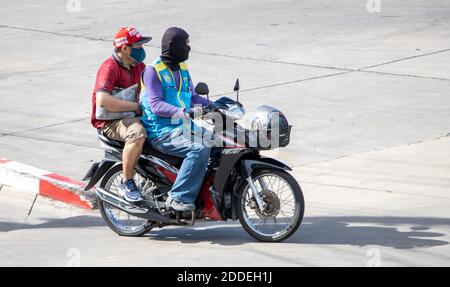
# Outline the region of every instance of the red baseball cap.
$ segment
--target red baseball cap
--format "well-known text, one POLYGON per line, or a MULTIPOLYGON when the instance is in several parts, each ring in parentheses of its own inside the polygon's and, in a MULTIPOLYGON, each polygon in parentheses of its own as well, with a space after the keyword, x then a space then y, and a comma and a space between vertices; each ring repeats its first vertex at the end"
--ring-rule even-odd
POLYGON ((125 45, 138 44, 143 44, 148 42, 153 38, 151 37, 144 37, 133 27, 123 27, 116 33, 114 41, 114 45, 117 49, 125 45))

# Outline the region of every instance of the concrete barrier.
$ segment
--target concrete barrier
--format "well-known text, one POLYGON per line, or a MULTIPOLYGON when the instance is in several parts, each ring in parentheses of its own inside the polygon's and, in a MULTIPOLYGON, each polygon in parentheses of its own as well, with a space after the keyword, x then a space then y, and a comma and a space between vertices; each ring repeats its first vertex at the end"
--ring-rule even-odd
POLYGON ((94 209, 96 201, 96 196, 94 190, 84 191, 85 184, 57 174, 52 172, 33 167, 28 165, 2 158, 0 158, 0 184, 11 186, 14 189, 29 193, 42 195, 47 197, 83 208, 88 209, 94 209))

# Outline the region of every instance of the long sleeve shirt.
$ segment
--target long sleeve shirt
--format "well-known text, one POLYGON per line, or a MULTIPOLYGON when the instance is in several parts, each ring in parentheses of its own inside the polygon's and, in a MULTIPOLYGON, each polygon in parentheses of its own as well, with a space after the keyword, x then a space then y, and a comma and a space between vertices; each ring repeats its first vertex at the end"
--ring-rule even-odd
MULTIPOLYGON (((181 113, 183 110, 182 108, 174 106, 164 101, 162 93, 162 86, 157 73, 154 68, 149 67, 144 70, 143 79, 145 88, 148 96, 146 100, 147 100, 150 107, 153 113, 159 116, 166 117, 171 117, 177 113, 181 113)), ((207 99, 196 94, 194 88, 193 84, 191 79, 190 84, 190 89, 192 93, 191 102, 191 106, 200 104, 203 106, 209 104, 207 99)), ((179 87, 180 83, 180 77, 178 71, 173 73, 177 87, 179 87)))

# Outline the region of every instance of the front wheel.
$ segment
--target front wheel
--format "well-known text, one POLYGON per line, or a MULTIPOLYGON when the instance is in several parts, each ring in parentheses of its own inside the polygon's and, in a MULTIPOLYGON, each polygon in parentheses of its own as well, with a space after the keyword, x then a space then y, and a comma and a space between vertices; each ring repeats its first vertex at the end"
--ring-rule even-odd
POLYGON ((252 190, 246 181, 242 184, 238 192, 239 196, 237 210, 240 222, 246 231, 252 236, 258 240, 268 242, 278 242, 286 239, 296 232, 302 221, 304 212, 304 198, 300 187, 296 180, 288 172, 277 170, 255 170, 252 175, 253 181, 263 201, 267 204, 267 208, 262 212, 253 196, 252 190))

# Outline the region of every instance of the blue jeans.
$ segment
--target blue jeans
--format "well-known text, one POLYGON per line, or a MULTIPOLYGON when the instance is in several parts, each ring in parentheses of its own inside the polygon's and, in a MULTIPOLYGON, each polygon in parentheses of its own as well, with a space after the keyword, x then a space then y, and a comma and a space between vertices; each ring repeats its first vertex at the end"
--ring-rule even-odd
POLYGON ((170 155, 185 158, 180 168, 179 172, 171 190, 170 195, 174 200, 186 203, 194 203, 205 176, 207 166, 211 151, 211 147, 207 146, 200 140, 194 140, 192 137, 184 135, 181 129, 176 129, 171 132, 164 134, 159 137, 150 140, 151 145, 157 150, 163 153, 170 155))

